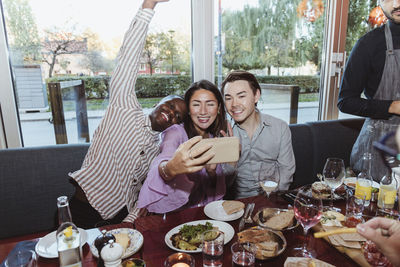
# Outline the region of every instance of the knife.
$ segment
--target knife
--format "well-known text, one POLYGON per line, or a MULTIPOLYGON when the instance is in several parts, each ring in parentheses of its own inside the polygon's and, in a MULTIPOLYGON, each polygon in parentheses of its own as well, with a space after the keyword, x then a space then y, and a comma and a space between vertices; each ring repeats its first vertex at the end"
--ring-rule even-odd
POLYGON ((250 212, 254 207, 254 203, 251 203, 246 205, 244 214, 239 223, 239 231, 243 231, 241 230, 243 229, 245 224, 245 220, 248 216, 250 212))

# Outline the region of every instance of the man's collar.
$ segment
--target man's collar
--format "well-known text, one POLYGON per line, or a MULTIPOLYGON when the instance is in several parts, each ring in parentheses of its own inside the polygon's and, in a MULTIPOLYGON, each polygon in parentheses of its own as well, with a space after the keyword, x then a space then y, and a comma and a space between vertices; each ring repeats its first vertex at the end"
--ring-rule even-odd
MULTIPOLYGON (((258 113, 259 114, 260 124, 264 124, 262 125, 267 126, 271 125, 270 119, 268 115, 261 113, 257 107, 255 109, 256 113, 258 113)), ((234 123, 232 127, 233 129, 236 126, 240 128, 241 129, 243 129, 238 123, 234 121, 234 123)), ((231 120, 233 120, 232 117, 231 120)))

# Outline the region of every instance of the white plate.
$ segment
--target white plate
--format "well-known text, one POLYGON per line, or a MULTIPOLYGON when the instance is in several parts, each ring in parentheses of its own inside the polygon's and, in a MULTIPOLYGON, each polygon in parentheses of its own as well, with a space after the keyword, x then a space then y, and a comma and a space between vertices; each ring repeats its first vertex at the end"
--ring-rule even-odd
POLYGON ((227 223, 221 221, 211 220, 197 220, 199 221, 194 221, 182 224, 177 226, 169 231, 165 236, 165 242, 167 246, 174 250, 181 252, 192 253, 198 253, 203 251, 199 248, 195 250, 182 250, 177 248, 173 246, 171 239, 170 239, 172 235, 178 233, 180 229, 181 228, 185 225, 189 225, 206 224, 206 222, 210 222, 214 227, 216 227, 225 234, 224 239, 224 244, 227 244, 233 237, 235 232, 232 226, 227 223))
MULTIPOLYGON (((36 245, 35 248, 36 253, 42 257, 47 258, 57 258, 58 256, 56 237, 56 231, 54 231, 41 238, 39 241, 36 245)), ((88 240, 88 236, 85 230, 81 228, 78 228, 79 231, 81 235, 81 246, 83 246, 87 241, 88 240)))
MULTIPOLYGON (((344 184, 348 185, 349 183, 356 184, 356 182, 357 178, 355 177, 349 177, 344 179, 344 184)), ((380 186, 379 183, 378 183, 374 181, 373 182, 372 187, 377 188, 381 187, 380 186)), ((356 187, 350 186, 348 187, 354 188, 356 187)))
MULTIPOLYGON (((135 253, 142 247, 144 239, 142 234, 138 231, 134 229, 128 228, 119 228, 108 231, 107 233, 115 234, 120 233, 127 233, 130 239, 130 243, 123 255, 122 258, 126 258, 134 254, 135 253)), ((92 252, 93 256, 98 257, 98 251, 93 242, 90 246, 91 254, 92 252)))
POLYGON ((231 221, 235 220, 239 218, 243 215, 244 211, 244 208, 239 211, 232 214, 228 215, 223 208, 222 204, 225 200, 217 200, 219 201, 214 201, 207 204, 204 208, 204 213, 209 217, 212 219, 222 221, 231 221))

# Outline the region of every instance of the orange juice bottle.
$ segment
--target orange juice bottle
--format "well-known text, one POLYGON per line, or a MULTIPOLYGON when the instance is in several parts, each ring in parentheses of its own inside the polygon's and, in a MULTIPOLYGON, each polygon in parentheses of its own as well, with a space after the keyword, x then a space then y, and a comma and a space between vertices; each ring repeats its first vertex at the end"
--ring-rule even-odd
POLYGON ((366 151, 363 155, 362 166, 361 172, 358 174, 356 183, 355 196, 360 199, 365 197, 364 207, 365 206, 369 206, 371 197, 372 187, 373 180, 371 174, 371 161, 372 157, 371 153, 367 152, 366 151))

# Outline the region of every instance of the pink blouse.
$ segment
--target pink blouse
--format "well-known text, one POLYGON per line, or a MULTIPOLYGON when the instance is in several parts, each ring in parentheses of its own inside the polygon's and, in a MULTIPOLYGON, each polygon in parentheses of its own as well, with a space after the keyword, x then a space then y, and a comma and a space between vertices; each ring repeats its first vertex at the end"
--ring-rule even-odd
POLYGON ((216 177, 210 177, 204 168, 200 171, 190 174, 184 174, 178 175, 170 181, 166 182, 159 174, 158 167, 161 162, 171 159, 179 145, 189 140, 183 125, 173 125, 162 133, 162 142, 160 148, 161 152, 153 161, 146 179, 139 194, 138 204, 138 208, 147 208, 148 212, 162 213, 192 207, 205 205, 210 202, 222 199, 225 194, 226 189, 225 184, 225 177, 220 164, 217 165, 216 172, 216 177))

